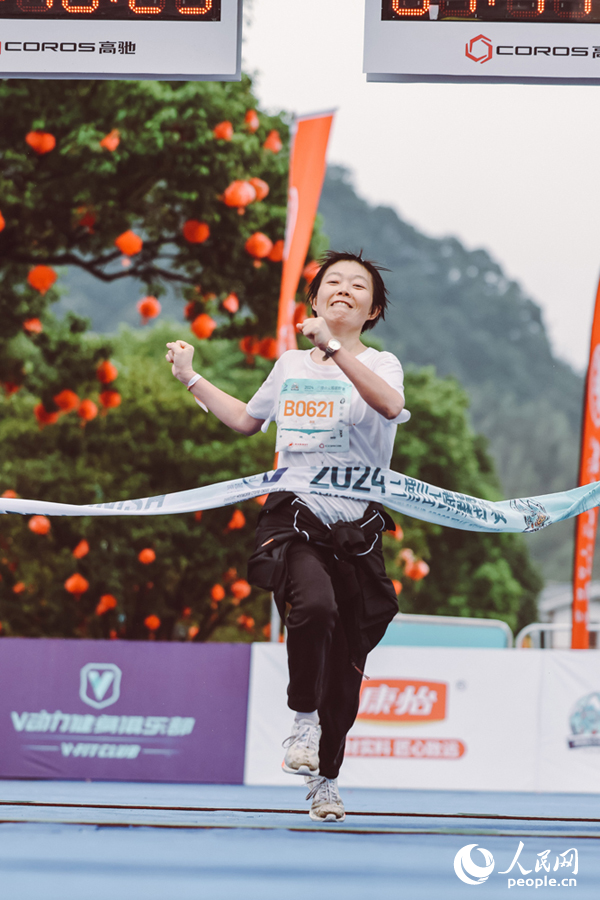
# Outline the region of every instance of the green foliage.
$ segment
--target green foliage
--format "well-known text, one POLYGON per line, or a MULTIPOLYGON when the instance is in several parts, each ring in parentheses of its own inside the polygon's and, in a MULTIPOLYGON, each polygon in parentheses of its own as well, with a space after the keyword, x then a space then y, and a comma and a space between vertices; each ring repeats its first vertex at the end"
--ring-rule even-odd
MULTIPOLYGON (((287 152, 272 153, 261 146, 271 129, 278 130, 284 143, 288 141, 288 124, 279 116, 259 115, 260 128, 251 135, 243 123, 246 111, 257 107, 247 76, 240 83, 180 82, 43 81, 11 80, 0 83, 3 120, 0 135, 0 208, 7 225, 0 234, 0 320, 0 379, 38 390, 38 383, 22 370, 23 354, 16 338, 22 333, 23 321, 35 316, 50 328, 44 312, 60 295, 60 281, 43 296, 25 281, 34 265, 67 266, 89 274, 106 285, 129 282, 134 293, 160 296, 168 287, 190 303, 189 318, 206 311, 218 321, 220 337, 274 334, 281 266, 266 260, 257 268, 243 245, 249 236, 259 230, 275 241, 283 238, 287 203, 287 152), (233 180, 260 177, 271 187, 267 199, 251 204, 241 216, 220 197, 233 180), (31 130, 47 130, 56 137, 56 148, 39 156, 24 141, 31 130), (144 240, 142 251, 125 259, 113 241, 130 228, 144 240), (208 223, 211 236, 203 243, 190 243, 182 236, 182 225, 191 218, 208 223), (232 122, 235 132, 231 141, 215 139, 212 128, 225 119, 232 122), (231 291, 240 297, 240 311, 232 316, 219 306, 231 291), (113 153, 99 145, 102 138, 114 128, 120 132, 120 143, 113 153)), ((61 384, 47 384, 48 391, 81 384, 81 359, 58 366, 46 341, 37 339, 38 355, 60 375, 61 384)))
MULTIPOLYGON (((198 523, 193 515, 146 517, 87 518, 53 517, 49 535, 35 535, 28 529, 28 517, 3 516, 0 522, 0 599, 0 614, 5 634, 108 637, 111 631, 124 638, 139 639, 149 635, 143 619, 152 614, 161 618, 160 639, 186 633, 188 625, 198 626, 197 640, 206 640, 227 624, 237 632, 236 619, 250 609, 257 626, 251 632, 256 638, 269 616, 268 596, 256 590, 238 605, 231 592, 231 583, 244 576, 245 561, 252 551, 254 525, 260 508, 254 501, 241 505, 247 524, 239 530, 227 531, 233 508, 205 511, 198 523), (89 581, 90 588, 77 600, 67 593, 63 582, 77 570, 89 581), (102 615, 94 614, 101 595, 115 595, 119 606, 102 615), (83 538, 89 542, 90 552, 77 562, 71 552, 83 538), (225 586, 226 598, 215 604, 209 592, 215 583, 225 586), (146 566, 137 557, 144 547, 155 550, 156 560, 146 566), (20 594, 12 590, 20 583, 26 586, 20 594)), ((166 493, 237 477, 244 472, 269 470, 273 460, 272 440, 261 433, 250 439, 234 434, 215 418, 202 412, 178 381, 174 380, 164 358, 166 341, 177 339, 181 329, 167 324, 139 336, 123 330, 114 349, 122 406, 81 426, 74 411, 40 431, 31 414, 32 398, 18 394, 5 401, 0 427, 0 491, 15 489, 21 496, 70 503, 96 503, 166 493)), ((268 374, 270 364, 260 359, 248 368, 236 345, 226 341, 200 342, 194 363, 209 379, 242 399, 248 400, 268 374)), ((93 350, 94 339, 85 342, 93 350)))

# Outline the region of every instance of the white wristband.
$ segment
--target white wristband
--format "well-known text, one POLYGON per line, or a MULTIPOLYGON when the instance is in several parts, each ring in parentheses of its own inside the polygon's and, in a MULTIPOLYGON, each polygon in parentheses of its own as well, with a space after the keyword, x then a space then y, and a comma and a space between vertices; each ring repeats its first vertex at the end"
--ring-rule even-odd
MULTIPOLYGON (((188 382, 187 387, 188 392, 203 376, 199 374, 195 373, 188 382)), ((206 405, 199 400, 198 398, 194 397, 195 402, 206 412, 208 413, 208 409, 206 405)))

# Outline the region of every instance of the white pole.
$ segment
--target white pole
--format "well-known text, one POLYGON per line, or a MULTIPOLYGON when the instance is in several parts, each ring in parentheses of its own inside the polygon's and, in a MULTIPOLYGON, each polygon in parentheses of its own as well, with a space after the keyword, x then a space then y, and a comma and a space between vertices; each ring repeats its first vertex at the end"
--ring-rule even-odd
POLYGON ((271 626, 270 637, 270 642, 279 643, 279 638, 281 626, 281 621, 274 597, 273 593, 271 596, 271 613, 270 622, 271 626))

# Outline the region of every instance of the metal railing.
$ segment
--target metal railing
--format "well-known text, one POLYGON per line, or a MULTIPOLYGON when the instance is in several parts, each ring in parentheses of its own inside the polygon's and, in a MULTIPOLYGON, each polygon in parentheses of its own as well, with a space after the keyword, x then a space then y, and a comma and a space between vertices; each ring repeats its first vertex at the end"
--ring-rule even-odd
MULTIPOLYGON (((571 632, 572 627, 570 623, 532 623, 521 630, 517 635, 515 641, 515 647, 518 649, 528 649, 530 645, 538 649, 552 649, 553 644, 552 640, 547 641, 545 637, 546 633, 551 634, 558 632, 571 632), (525 645, 524 640, 530 638, 531 644, 525 645)), ((600 623, 588 623, 588 631, 593 632, 597 635, 600 631, 600 623)))

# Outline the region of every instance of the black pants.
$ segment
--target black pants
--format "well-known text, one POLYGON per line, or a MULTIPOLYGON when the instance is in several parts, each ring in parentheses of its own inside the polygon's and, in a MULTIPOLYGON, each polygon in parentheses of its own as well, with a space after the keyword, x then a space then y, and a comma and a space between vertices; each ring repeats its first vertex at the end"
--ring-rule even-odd
POLYGON ((292 710, 306 712, 318 710, 322 731, 319 751, 320 761, 320 774, 332 779, 337 777, 344 757, 346 735, 354 722, 358 710, 362 675, 353 664, 363 671, 366 657, 351 661, 345 634, 341 623, 327 560, 328 551, 313 544, 293 542, 287 551, 288 578, 285 597, 291 608, 286 619, 289 674, 288 705, 292 710))

